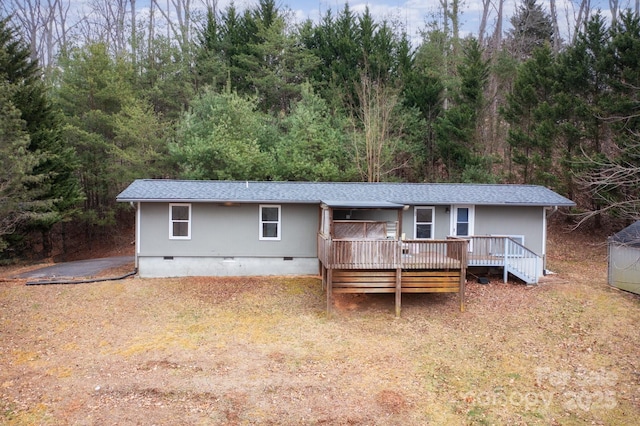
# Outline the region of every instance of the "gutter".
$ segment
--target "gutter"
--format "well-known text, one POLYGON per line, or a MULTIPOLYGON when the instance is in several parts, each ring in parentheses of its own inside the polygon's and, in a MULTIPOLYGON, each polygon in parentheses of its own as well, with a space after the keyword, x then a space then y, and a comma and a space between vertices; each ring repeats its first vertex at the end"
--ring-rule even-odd
POLYGON ((555 214, 558 210, 558 206, 557 205, 555 206, 549 207, 553 209, 552 210, 551 212, 547 214, 547 218, 549 218, 555 214))

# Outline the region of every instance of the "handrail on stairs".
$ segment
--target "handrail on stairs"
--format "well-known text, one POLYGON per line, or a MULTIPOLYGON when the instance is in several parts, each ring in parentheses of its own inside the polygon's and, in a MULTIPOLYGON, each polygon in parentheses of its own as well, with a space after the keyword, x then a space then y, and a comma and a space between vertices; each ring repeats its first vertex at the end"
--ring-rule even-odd
POLYGON ((541 257, 531 250, 511 237, 507 236, 471 236, 472 243, 470 245, 471 252, 470 257, 470 266, 503 266, 504 280, 506 283, 509 273, 521 279, 529 284, 536 284, 538 281, 541 257))

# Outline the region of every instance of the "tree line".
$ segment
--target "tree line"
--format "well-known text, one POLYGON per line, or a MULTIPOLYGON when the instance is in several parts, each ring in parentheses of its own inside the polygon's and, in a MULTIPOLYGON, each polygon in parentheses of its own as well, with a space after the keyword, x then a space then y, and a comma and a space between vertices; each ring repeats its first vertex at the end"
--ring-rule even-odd
POLYGON ((553 0, 549 11, 535 0, 523 0, 509 19, 509 29, 502 34, 502 10, 492 35, 486 30, 487 13, 493 3, 487 0, 478 36, 460 37, 458 1, 441 2, 441 18, 425 24, 419 44, 411 41, 405 29, 395 22, 374 19, 368 9, 358 15, 346 4, 337 12, 328 10, 318 22, 293 23, 289 9, 278 7, 274 0, 263 0, 242 12, 232 4, 223 10, 208 1, 200 14, 189 0, 170 0, 164 9, 154 0, 150 2, 149 15, 139 16, 135 0, 93 1, 95 22, 80 20, 75 33, 68 28, 68 2, 61 0, 5 3, 0 28, 0 147, 5 166, 0 173, 0 250, 6 258, 29 248, 24 236, 40 233, 44 257, 51 252, 50 231, 74 221, 89 228, 114 226, 121 207, 116 205, 115 196, 135 178, 165 178, 263 180, 520 183, 545 185, 575 200, 584 219, 601 220, 602 213, 627 220, 639 218, 640 146, 638 139, 638 90, 640 83, 640 19, 636 11, 615 9, 614 19, 606 21, 599 11, 581 10, 570 40, 562 40, 553 0))

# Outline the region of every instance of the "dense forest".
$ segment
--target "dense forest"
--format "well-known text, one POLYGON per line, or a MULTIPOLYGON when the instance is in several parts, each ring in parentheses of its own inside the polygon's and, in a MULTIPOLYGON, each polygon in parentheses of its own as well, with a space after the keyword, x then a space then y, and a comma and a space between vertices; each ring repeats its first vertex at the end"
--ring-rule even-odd
POLYGON ((571 29, 561 34, 555 1, 521 0, 511 17, 502 17, 504 0, 483 0, 484 12, 476 36, 461 36, 459 0, 441 1, 438 15, 424 25, 419 42, 411 39, 401 23, 374 19, 369 10, 355 14, 347 3, 338 11, 328 10, 318 21, 295 22, 290 10, 273 0, 263 0, 243 11, 231 5, 219 11, 216 2, 189 0, 148 1, 143 15, 136 7, 136 0, 92 0, 87 16, 73 16, 69 0, 13 1, 0 5, 0 149, 3 165, 0 171, 0 257, 12 258, 37 249, 39 256, 51 256, 53 229, 64 244, 69 223, 90 233, 112 229, 129 206, 116 205, 115 196, 135 178, 165 178, 259 180, 521 183, 545 185, 576 201, 575 218, 596 225, 611 218, 628 221, 640 218, 640 18, 636 11, 612 8, 607 18, 583 1, 571 29))

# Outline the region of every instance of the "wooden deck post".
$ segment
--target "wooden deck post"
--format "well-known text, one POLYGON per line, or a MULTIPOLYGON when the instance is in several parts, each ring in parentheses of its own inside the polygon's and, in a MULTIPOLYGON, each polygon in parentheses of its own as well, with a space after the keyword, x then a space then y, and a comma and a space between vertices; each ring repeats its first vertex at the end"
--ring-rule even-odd
POLYGON ((504 259, 503 260, 503 282, 506 283, 508 282, 508 259, 509 255, 508 254, 510 249, 512 248, 508 247, 510 242, 509 241, 507 237, 504 237, 503 240, 504 259))
POLYGON ((462 245, 462 251, 460 259, 460 282, 459 289, 460 307, 460 311, 463 312, 465 311, 465 295, 466 275, 466 271, 468 263, 468 246, 469 242, 467 240, 466 244, 462 245))
POLYGON ((330 318, 332 314, 333 305, 333 301, 332 290, 333 285, 332 281, 333 277, 332 269, 331 268, 327 268, 326 276, 327 276, 326 284, 327 300, 327 317, 330 318))
POLYGON ((463 312, 465 311, 465 291, 466 277, 466 273, 465 268, 461 269, 460 280, 460 288, 459 292, 460 304, 460 311, 463 312))
POLYGON ((395 298, 395 314, 398 319, 401 314, 401 299, 402 289, 401 285, 402 269, 397 267, 396 271, 396 275, 395 298))

